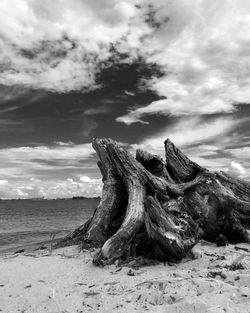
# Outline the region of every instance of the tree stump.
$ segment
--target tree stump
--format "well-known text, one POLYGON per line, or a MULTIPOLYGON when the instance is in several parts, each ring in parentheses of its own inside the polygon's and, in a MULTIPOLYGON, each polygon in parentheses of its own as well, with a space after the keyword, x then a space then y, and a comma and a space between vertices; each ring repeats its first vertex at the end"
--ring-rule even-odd
POLYGON ((163 261, 176 261, 181 260, 200 238, 210 241, 216 242, 218 236, 224 235, 229 242, 235 242, 250 241, 246 228, 250 223, 250 184, 232 177, 222 172, 211 172, 188 159, 168 138, 165 143, 166 160, 142 150, 137 150, 135 158, 127 151, 111 139, 100 139, 94 138, 92 144, 100 160, 98 164, 103 177, 103 191, 101 200, 92 217, 84 224, 57 244, 58 247, 77 243, 81 243, 84 248, 95 247, 100 248, 93 261, 96 265, 112 263, 117 259, 133 256, 142 256, 163 261))

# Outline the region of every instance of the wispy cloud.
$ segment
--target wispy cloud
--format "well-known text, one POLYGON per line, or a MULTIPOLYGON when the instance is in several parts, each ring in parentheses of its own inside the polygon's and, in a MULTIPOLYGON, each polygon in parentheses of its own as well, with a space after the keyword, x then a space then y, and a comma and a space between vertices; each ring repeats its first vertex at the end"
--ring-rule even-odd
POLYGON ((14 180, 20 181, 39 178, 39 179, 44 176, 48 176, 48 179, 52 178, 56 179, 63 178, 69 171, 74 172, 86 170, 83 163, 87 163, 87 169, 91 168, 90 164, 95 165, 95 160, 93 159, 94 151, 90 144, 80 144, 78 145, 64 145, 48 146, 26 147, 10 148, 0 149, 0 163, 1 161, 0 175, 2 179, 6 179, 13 182, 14 180))
POLYGON ((55 144, 61 146, 71 146, 75 144, 71 141, 66 142, 58 141, 54 141, 55 144))
POLYGON ((195 117, 191 118, 185 119, 180 119, 178 123, 171 127, 167 127, 159 133, 151 137, 145 139, 142 143, 147 146, 151 146, 155 148, 162 149, 162 146, 165 139, 168 138, 181 148, 186 146, 193 145, 201 143, 203 144, 215 138, 220 135, 224 136, 234 128, 238 122, 230 117, 226 118, 218 117, 217 119, 205 122, 205 120, 199 117, 195 117))
POLYGON ((82 113, 87 116, 88 116, 100 114, 106 114, 110 112, 111 110, 111 108, 105 103, 99 106, 94 107, 87 109, 82 113))
POLYGON ((248 118, 236 119, 231 116, 225 117, 219 117, 212 119, 206 121, 204 118, 197 116, 198 117, 181 118, 178 122, 171 126, 168 126, 159 133, 153 135, 142 140, 139 144, 131 146, 133 150, 139 148, 158 154, 164 157, 164 141, 168 138, 187 155, 194 161, 203 166, 212 170, 223 170, 241 178, 250 179, 250 170, 249 159, 250 147, 238 147, 242 140, 241 135, 236 132, 238 128, 247 121, 248 118), (233 144, 236 148, 231 148, 233 144))
POLYGON ((234 157, 238 159, 243 160, 248 159, 249 161, 250 150, 250 146, 245 146, 247 147, 243 147, 237 148, 238 147, 231 149, 227 149, 227 153, 228 152, 234 157))
POLYGON ((11 161, 16 162, 20 161, 21 162, 29 161, 34 159, 39 160, 58 160, 62 159, 69 160, 80 160, 84 158, 89 157, 95 153, 90 143, 85 143, 87 144, 71 145, 47 146, 25 147, 12 148, 0 149, 0 160, 7 160, 11 161))

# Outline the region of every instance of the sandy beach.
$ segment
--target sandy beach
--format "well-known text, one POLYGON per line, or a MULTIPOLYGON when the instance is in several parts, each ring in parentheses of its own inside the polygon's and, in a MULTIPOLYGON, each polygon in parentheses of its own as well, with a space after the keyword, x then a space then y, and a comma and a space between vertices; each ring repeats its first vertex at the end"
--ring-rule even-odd
POLYGON ((2 255, 0 259, 0 312, 6 313, 47 312, 53 313, 108 312, 207 312, 250 312, 250 258, 249 245, 240 244, 220 248, 202 241, 195 248, 196 259, 185 259, 179 264, 160 264, 137 268, 132 268, 127 266, 121 267, 114 265, 99 268, 92 265, 92 258, 93 252, 86 251, 80 252, 77 246, 70 247, 56 250, 51 253, 47 250, 39 250, 35 252, 2 255))

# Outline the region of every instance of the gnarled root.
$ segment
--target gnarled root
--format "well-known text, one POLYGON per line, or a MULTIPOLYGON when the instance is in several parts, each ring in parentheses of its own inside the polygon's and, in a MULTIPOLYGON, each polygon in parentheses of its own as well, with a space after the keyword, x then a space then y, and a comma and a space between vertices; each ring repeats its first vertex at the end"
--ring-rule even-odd
POLYGON ((111 139, 93 139, 93 146, 100 160, 98 164, 103 176, 103 192, 101 201, 91 219, 64 239, 59 245, 82 242, 83 247, 100 247, 99 251, 94 258, 93 262, 97 265, 112 263, 117 259, 141 256, 148 258, 162 260, 179 260, 187 254, 201 237, 215 242, 217 237, 221 235, 226 236, 229 241, 245 241, 249 240, 245 226, 250 223, 250 187, 249 183, 235 179, 223 173, 212 173, 190 160, 169 140, 165 140, 166 161, 157 156, 137 149, 136 158, 111 139))

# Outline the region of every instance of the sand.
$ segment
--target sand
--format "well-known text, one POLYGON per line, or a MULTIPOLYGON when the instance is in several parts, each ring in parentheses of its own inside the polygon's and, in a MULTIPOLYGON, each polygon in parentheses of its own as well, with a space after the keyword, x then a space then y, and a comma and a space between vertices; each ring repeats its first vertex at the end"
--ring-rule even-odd
MULTIPOLYGON (((199 313, 206 312, 250 312, 250 255, 249 251, 238 249, 233 245, 221 248, 202 242, 195 247, 197 259, 186 259, 176 265, 161 264, 132 269, 128 267, 107 266, 103 268, 99 268, 92 265, 92 253, 87 251, 80 253, 77 246, 56 250, 51 253, 47 250, 17 254, 4 255, 0 257, 0 312, 8 313, 23 312, 54 312, 69 313, 92 312, 130 312, 169 312, 195 312, 199 313)), ((241 244, 236 246, 250 251, 250 246, 241 244)))

